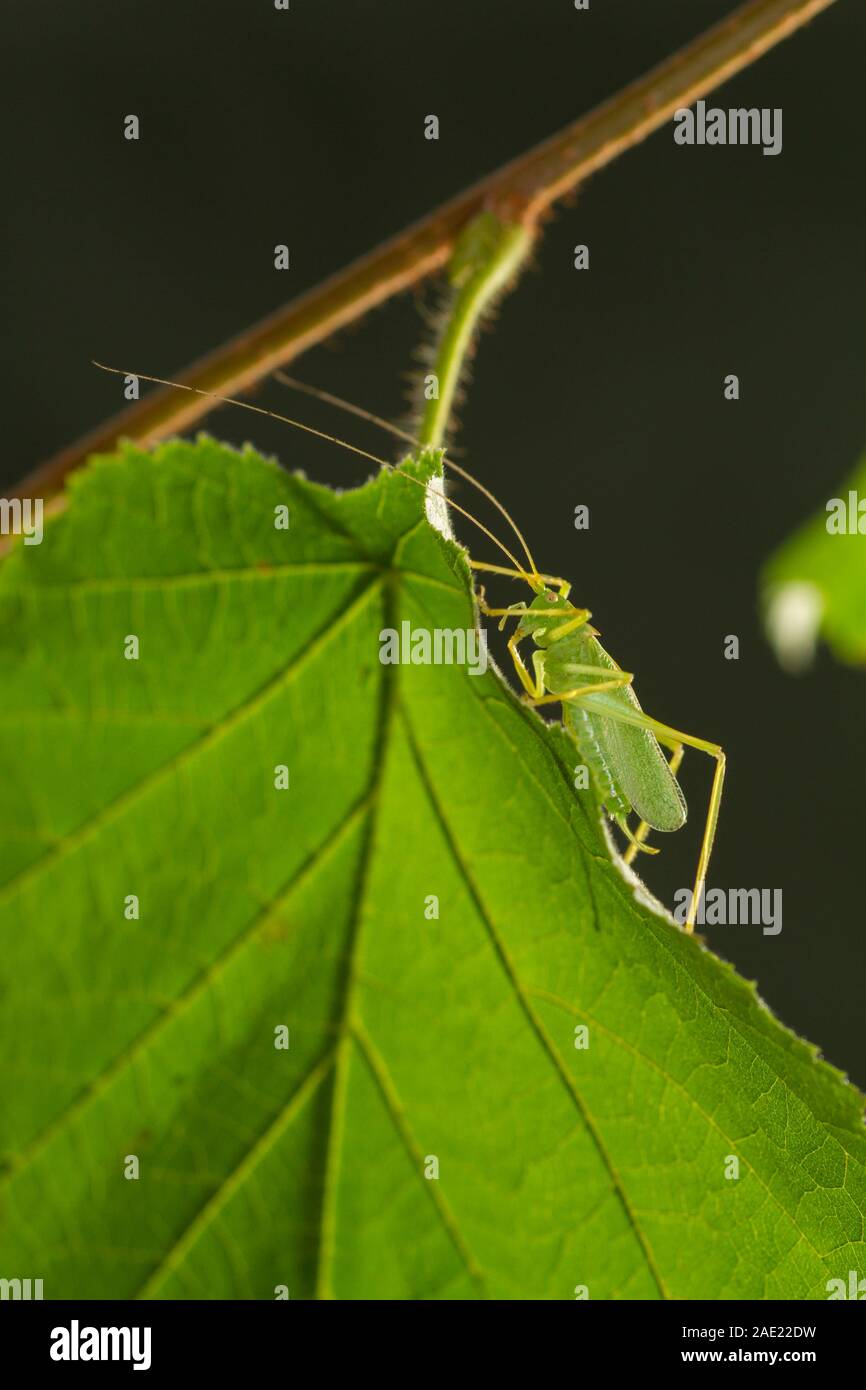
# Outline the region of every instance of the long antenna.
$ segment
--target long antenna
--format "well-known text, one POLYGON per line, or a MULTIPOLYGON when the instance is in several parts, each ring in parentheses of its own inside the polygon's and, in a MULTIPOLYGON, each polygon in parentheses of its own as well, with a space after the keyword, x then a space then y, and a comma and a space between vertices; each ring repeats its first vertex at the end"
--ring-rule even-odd
MULTIPOLYGON (((298 420, 239 399, 224 396, 192 386, 140 372, 133 373, 105 365, 92 358, 92 364, 103 371, 120 376, 134 376, 138 379, 204 396, 224 404, 231 404, 286 424, 346 449, 390 471, 398 473, 427 492, 428 485, 415 478, 403 468, 394 465, 376 455, 298 420)), ((507 547, 482 523, 468 511, 442 493, 441 500, 464 516, 488 537, 507 557, 518 573, 533 587, 538 577, 533 564, 533 577, 529 575, 507 547)))
POLYGON ((342 410, 377 426, 417 448, 422 447, 417 439, 407 431, 364 408, 322 389, 304 382, 285 373, 281 368, 273 373, 274 379, 291 388, 342 410))
MULTIPOLYGON (((423 448, 421 442, 409 433, 391 422, 361 407, 333 394, 294 378, 280 369, 274 373, 275 379, 291 388, 342 410, 375 425, 416 448, 423 448)), ((446 453, 444 461, 450 469, 478 489, 504 517, 516 535, 528 559, 533 576, 537 576, 538 572, 530 549, 521 531, 503 504, 484 484, 467 470, 453 461, 446 453)))

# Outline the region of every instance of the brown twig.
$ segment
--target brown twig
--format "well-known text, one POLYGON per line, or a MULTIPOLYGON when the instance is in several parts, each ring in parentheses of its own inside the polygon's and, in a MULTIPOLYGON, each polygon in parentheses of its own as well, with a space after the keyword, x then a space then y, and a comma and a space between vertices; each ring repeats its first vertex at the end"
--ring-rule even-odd
MULTIPOLYGON (((385 300, 443 267, 464 224, 485 207, 504 219, 536 226, 555 201, 659 127, 679 108, 688 106, 749 64, 831 4, 835 0, 752 0, 614 97, 551 138, 505 166, 392 239, 190 367, 178 378, 182 383, 222 395, 238 394, 385 300)), ((135 403, 36 469, 19 484, 18 493, 37 495, 54 492, 68 472, 92 453, 111 449, 122 436, 145 444, 186 428, 213 407, 212 399, 166 389, 135 403)))

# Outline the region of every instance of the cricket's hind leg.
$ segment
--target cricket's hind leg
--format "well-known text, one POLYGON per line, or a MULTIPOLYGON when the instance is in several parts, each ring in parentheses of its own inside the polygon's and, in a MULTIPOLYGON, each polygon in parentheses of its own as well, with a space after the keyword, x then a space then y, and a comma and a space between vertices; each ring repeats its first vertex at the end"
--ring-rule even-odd
POLYGON ((714 773, 692 897, 685 924, 685 930, 690 933, 694 930, 696 914, 704 892, 707 872, 717 826, 726 769, 726 756, 721 747, 709 741, 679 731, 648 717, 646 727, 669 746, 678 743, 704 752, 715 759, 716 766, 714 773))
POLYGON ((652 732, 659 741, 676 753, 677 745, 691 747, 704 752, 715 759, 716 764, 691 901, 685 923, 686 932, 693 933, 698 905, 703 896, 707 872, 717 826, 726 768, 726 757, 721 747, 711 742, 683 732, 656 720, 637 709, 624 710, 614 713, 609 707, 603 711, 606 717, 618 720, 652 732))
POLYGON ((645 843, 646 835, 650 828, 645 822, 641 822, 636 831, 632 832, 628 825, 626 818, 615 815, 611 817, 629 843, 628 847, 623 856, 624 862, 630 864, 638 852, 654 855, 660 853, 659 849, 645 843), (639 839, 640 830, 646 826, 644 833, 639 839))

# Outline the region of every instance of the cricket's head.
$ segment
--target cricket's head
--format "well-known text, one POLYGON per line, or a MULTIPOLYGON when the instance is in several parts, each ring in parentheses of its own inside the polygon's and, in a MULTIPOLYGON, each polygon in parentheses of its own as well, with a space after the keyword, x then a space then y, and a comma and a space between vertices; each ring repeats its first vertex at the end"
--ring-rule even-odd
MULTIPOLYGON (((529 612, 522 616, 517 631, 519 637, 531 636, 538 646, 547 647, 555 638, 555 631, 566 623, 580 617, 588 624, 589 614, 584 610, 576 609, 569 599, 555 589, 542 585, 529 605, 529 612)), ((574 630, 578 630, 580 624, 576 623, 574 630)))

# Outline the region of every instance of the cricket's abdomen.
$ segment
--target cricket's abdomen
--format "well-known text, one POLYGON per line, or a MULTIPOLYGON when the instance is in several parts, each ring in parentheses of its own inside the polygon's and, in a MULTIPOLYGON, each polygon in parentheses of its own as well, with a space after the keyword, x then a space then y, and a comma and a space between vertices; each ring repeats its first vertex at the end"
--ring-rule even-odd
MULTIPOLYGON (((676 831, 686 822, 686 803, 664 753, 651 730, 616 718, 618 711, 631 715, 642 710, 630 685, 616 689, 563 701, 563 722, 577 744, 607 811, 616 820, 622 820, 632 809, 656 831, 676 831)), ((620 669, 595 638, 578 634, 553 644, 545 650, 545 684, 550 693, 562 693, 579 686, 598 684, 620 669), (570 668, 584 666, 595 667, 599 675, 578 672, 570 668)))
POLYGON ((594 719, 589 713, 573 703, 566 703, 563 707, 563 723, 577 745, 578 751, 589 772, 605 810, 614 820, 624 821, 633 809, 617 781, 613 769, 605 757, 602 746, 598 738, 594 719))

